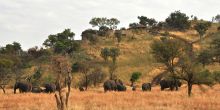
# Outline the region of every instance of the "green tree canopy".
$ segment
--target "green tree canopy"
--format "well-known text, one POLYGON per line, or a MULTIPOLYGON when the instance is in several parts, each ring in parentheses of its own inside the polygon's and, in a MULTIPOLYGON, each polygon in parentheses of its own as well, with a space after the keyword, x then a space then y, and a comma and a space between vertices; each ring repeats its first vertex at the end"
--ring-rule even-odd
POLYGON ((94 27, 99 27, 100 28, 104 26, 109 28, 110 29, 116 29, 118 24, 121 22, 117 19, 115 18, 109 18, 101 17, 103 18, 96 17, 94 18, 92 18, 89 23, 94 27))
POLYGON ((201 23, 197 23, 194 28, 195 28, 195 30, 199 33, 200 39, 201 39, 203 35, 205 35, 206 32, 211 25, 211 23, 209 22, 199 22, 201 23))
POLYGON ((180 30, 180 31, 184 30, 189 29, 190 25, 189 18, 185 13, 181 13, 180 11, 176 11, 172 13, 171 13, 167 19, 166 20, 167 25, 171 28, 174 29, 180 30))
POLYGON ((154 18, 149 18, 145 16, 138 16, 139 21, 139 25, 140 24, 144 26, 149 27, 156 26, 157 22, 154 18))
POLYGON ((179 41, 179 40, 167 38, 165 38, 161 40, 155 40, 151 45, 151 47, 152 53, 155 59, 159 62, 165 64, 168 70, 172 73, 174 68, 174 62, 175 64, 174 60, 179 58, 181 55, 183 50, 183 46, 182 42, 179 41))
POLYGON ((44 46, 49 47, 53 49, 55 53, 67 53, 69 54, 73 52, 74 51, 78 50, 80 48, 80 44, 78 42, 74 41, 74 36, 76 35, 72 32, 71 31, 70 29, 66 29, 62 32, 54 35, 50 35, 49 34, 48 39, 45 40, 43 44, 44 46))

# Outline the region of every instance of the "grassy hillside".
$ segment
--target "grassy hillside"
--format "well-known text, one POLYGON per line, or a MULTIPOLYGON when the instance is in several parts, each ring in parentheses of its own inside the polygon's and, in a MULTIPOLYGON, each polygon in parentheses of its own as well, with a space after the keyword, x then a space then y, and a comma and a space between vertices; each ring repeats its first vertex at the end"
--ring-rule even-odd
MULTIPOLYGON (((100 38, 98 43, 94 45, 84 42, 82 45, 83 47, 86 51, 86 53, 92 56, 99 62, 102 63, 104 68, 107 73, 108 71, 107 64, 105 64, 103 59, 100 56, 100 52, 101 48, 108 47, 116 47, 120 48, 121 54, 118 59, 118 68, 116 73, 120 79, 124 80, 127 83, 129 83, 129 79, 131 75, 132 72, 138 71, 142 73, 143 74, 140 81, 138 82, 150 82, 154 76, 155 76, 163 71, 164 69, 163 65, 156 63, 150 52, 150 45, 153 40, 162 37, 159 35, 152 35, 147 32, 143 30, 140 30, 135 32, 131 30, 124 30, 123 32, 125 35, 122 39, 121 43, 118 45, 117 41, 112 34, 110 36, 106 37, 102 37, 100 38), (132 36, 134 37, 132 40, 132 36)), ((220 36, 220 32, 217 32, 217 24, 213 24, 211 28, 208 31, 206 36, 202 42, 197 42, 194 46, 195 50, 199 52, 200 50, 208 47, 210 42, 214 38, 220 36)), ((169 31, 169 33, 177 36, 181 38, 185 39, 189 41, 195 41, 199 39, 199 36, 195 30, 192 29, 184 32, 174 31, 169 31)), ((213 64, 206 67, 207 68, 211 69, 212 71, 216 70, 220 70, 218 64, 213 64)))

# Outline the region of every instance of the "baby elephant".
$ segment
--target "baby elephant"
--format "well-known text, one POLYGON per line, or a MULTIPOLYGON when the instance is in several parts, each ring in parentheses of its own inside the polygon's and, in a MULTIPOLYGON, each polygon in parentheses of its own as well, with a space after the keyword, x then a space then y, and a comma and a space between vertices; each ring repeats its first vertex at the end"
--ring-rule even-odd
POLYGON ((39 87, 33 87, 31 92, 34 93, 39 93, 44 92, 42 91, 44 90, 39 87))
POLYGON ((143 83, 142 86, 142 90, 145 91, 151 91, 151 83, 143 83))

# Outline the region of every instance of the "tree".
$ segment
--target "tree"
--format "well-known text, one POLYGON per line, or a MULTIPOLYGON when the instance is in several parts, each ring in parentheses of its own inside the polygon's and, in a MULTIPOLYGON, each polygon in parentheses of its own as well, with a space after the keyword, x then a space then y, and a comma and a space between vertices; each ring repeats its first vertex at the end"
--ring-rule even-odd
POLYGON ((106 62, 107 62, 109 55, 110 57, 110 52, 109 48, 105 47, 106 48, 101 49, 101 54, 100 55, 105 61, 106 62))
POLYGON ((209 22, 200 22, 202 23, 197 23, 194 28, 195 28, 195 29, 199 34, 201 40, 203 36, 211 25, 211 23, 209 22))
POLYGON ((99 27, 99 29, 102 27, 107 27, 114 30, 115 28, 116 30, 117 26, 120 22, 119 20, 115 18, 111 18, 109 19, 104 17, 100 18, 94 17, 96 18, 92 18, 89 23, 94 27, 99 27))
POLYGON ((138 16, 139 22, 139 24, 144 25, 142 26, 150 27, 150 28, 154 26, 156 26, 157 22, 154 18, 149 18, 145 16, 138 16))
POLYGON ((134 29, 140 26, 140 24, 136 23, 130 23, 129 25, 129 29, 130 28, 134 29))
POLYGON ((116 30, 114 34, 117 39, 119 45, 120 41, 121 43, 122 37, 122 31, 120 30, 116 30))
POLYGON ((116 63, 117 58, 120 54, 120 50, 121 49, 117 48, 112 47, 111 49, 110 47, 110 52, 109 56, 111 57, 114 64, 116 63))
POLYGON ((211 85, 212 85, 214 80, 213 79, 210 72, 206 71, 206 70, 204 71, 203 67, 197 62, 191 57, 193 56, 189 56, 189 54, 187 55, 183 55, 183 56, 180 60, 180 66, 179 64, 180 69, 176 69, 180 71, 178 73, 177 71, 178 77, 179 78, 186 81, 187 82, 188 92, 188 96, 191 96, 192 92, 192 88, 193 84, 205 84, 210 86, 211 85))
POLYGON ((52 61, 52 69, 56 76, 56 87, 57 85, 56 89, 58 90, 58 93, 55 94, 56 101, 58 110, 66 110, 68 109, 68 105, 69 97, 71 90, 71 83, 72 79, 71 72, 71 67, 69 62, 67 58, 68 57, 62 56, 55 56, 52 61), (66 91, 64 91, 64 89, 66 86, 67 84, 68 90, 66 91))
POLYGON ((16 42, 11 43, 13 44, 8 44, 4 47, 1 48, 0 53, 4 54, 17 55, 21 55, 19 54, 23 51, 22 50, 20 43, 16 42))
POLYGON ((79 66, 79 70, 82 74, 83 76, 83 80, 81 81, 83 81, 81 85, 82 86, 86 87, 85 88, 85 90, 87 90, 90 83, 89 76, 89 75, 91 72, 90 73, 91 65, 90 66, 89 62, 80 62, 79 66))
POLYGON ((131 87, 132 86, 134 85, 134 81, 135 82, 139 79, 142 74, 139 72, 133 72, 130 79, 131 83, 131 87))
POLYGON ((219 23, 220 23, 220 15, 219 14, 215 16, 215 20, 219 23))
POLYGON ((108 38, 109 34, 109 27, 105 26, 102 26, 99 28, 98 35, 103 36, 107 36, 108 38))
POLYGON ((43 44, 44 46, 52 48, 55 53, 65 53, 69 54, 73 52, 74 51, 75 51, 79 50, 80 46, 80 44, 78 42, 74 41, 74 39, 75 33, 71 32, 71 30, 70 29, 66 29, 62 32, 54 35, 50 35, 49 34, 48 39, 45 40, 43 44))
POLYGON ((98 18, 94 17, 96 18, 92 18, 89 23, 90 25, 91 23, 92 27, 96 27, 96 26, 100 28, 100 27, 108 25, 107 24, 107 18, 98 18))
POLYGON ((162 63, 166 66, 168 71, 174 75, 175 61, 176 60, 181 56, 183 50, 183 46, 182 42, 179 41, 179 40, 167 38, 165 38, 161 40, 155 40, 151 45, 151 47, 152 53, 154 57, 158 62, 162 63))
POLYGON ((107 23, 110 29, 115 30, 113 29, 117 29, 117 25, 121 22, 117 19, 115 18, 111 18, 107 20, 107 23))
POLYGON ((180 11, 174 11, 176 12, 172 12, 166 20, 167 25, 171 28, 174 29, 180 30, 180 31, 184 30, 189 29, 190 25, 189 18, 185 13, 181 13, 180 11))
POLYGON ((109 67, 110 80, 112 80, 117 79, 117 75, 116 77, 115 72, 117 68, 117 64, 113 63, 112 62, 109 66, 109 67))

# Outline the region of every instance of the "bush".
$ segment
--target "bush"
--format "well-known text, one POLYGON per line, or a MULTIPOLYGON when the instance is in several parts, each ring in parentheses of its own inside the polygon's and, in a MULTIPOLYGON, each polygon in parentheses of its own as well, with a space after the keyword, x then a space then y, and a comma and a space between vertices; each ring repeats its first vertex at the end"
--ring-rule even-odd
POLYGON ((196 84, 200 84, 213 85, 214 83, 214 79, 211 72, 209 70, 205 70, 201 72, 200 72, 195 75, 195 82, 196 84))
POLYGON ((213 79, 216 81, 214 82, 220 83, 220 71, 214 71, 213 74, 213 79))
POLYGON ((135 82, 139 79, 142 74, 141 72, 133 72, 131 76, 130 82, 131 80, 131 86, 133 86, 134 82, 135 82))

